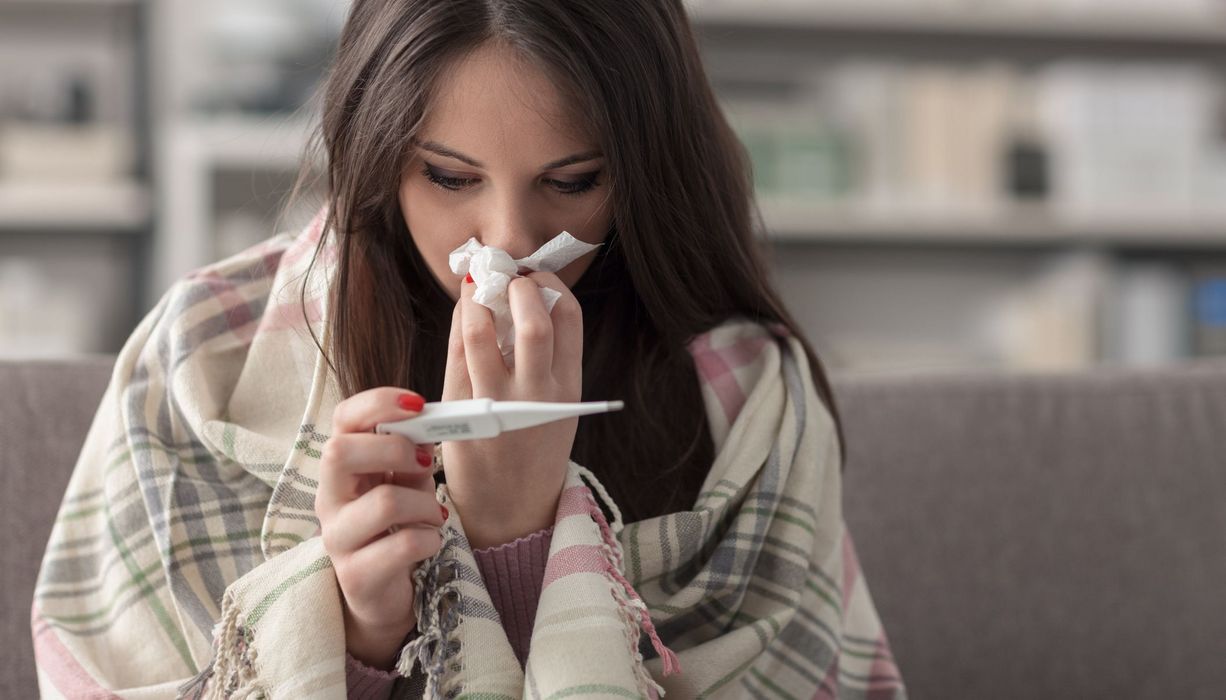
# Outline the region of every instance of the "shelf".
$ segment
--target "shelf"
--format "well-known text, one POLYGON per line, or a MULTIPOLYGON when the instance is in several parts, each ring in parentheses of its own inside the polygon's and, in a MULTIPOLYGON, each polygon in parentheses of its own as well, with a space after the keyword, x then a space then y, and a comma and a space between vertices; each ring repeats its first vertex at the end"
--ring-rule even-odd
POLYGON ((1060 217, 1039 209, 1018 207, 1001 214, 978 214, 893 213, 863 210, 850 206, 799 204, 763 199, 760 205, 770 240, 782 243, 794 243, 937 246, 942 245, 1015 247, 1088 245, 1159 250, 1226 250, 1226 214, 1180 219, 1154 216, 1085 218, 1060 217))
POLYGON ((121 7, 138 5, 143 0, 0 0, 0 9, 11 7, 23 8, 30 7, 44 7, 51 8, 67 6, 99 7, 121 7))
POLYGON ((168 135, 172 140, 171 147, 180 152, 188 152, 216 168, 298 170, 310 130, 315 123, 303 116, 224 115, 213 117, 196 117, 169 128, 168 135))
POLYGON ((1167 12, 1104 12, 1003 9, 980 10, 911 4, 895 5, 788 3, 751 3, 713 0, 688 0, 692 20, 699 28, 735 31, 749 29, 771 29, 812 32, 1021 39, 1033 41, 1068 41, 1155 44, 1177 47, 1210 45, 1226 49, 1226 12, 1196 16, 1167 12))
POLYGON ((36 230, 96 231, 103 232, 139 233, 150 221, 152 203, 150 193, 146 187, 136 182, 60 184, 54 183, 25 183, 0 181, 0 232, 36 230))
POLYGON ((0 13, 7 11, 31 11, 54 12, 65 9, 81 9, 86 10, 101 9, 117 9, 136 8, 143 0, 0 0, 0 13))

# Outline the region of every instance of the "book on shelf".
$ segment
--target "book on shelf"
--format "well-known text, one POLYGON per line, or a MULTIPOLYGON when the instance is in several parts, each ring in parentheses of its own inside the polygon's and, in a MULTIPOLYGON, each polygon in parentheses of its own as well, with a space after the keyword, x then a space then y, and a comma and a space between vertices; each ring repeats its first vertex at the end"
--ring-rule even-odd
POLYGON ((1203 66, 1179 63, 1114 65, 1105 63, 1061 62, 1044 69, 1040 81, 1044 123, 1054 162, 1056 209, 1071 216, 1161 215, 1177 220, 1195 217, 1216 203, 1209 193, 1201 190, 1201 181, 1214 176, 1215 154, 1225 148, 1216 129, 1220 99, 1218 78, 1203 66))
POLYGON ((1193 332, 1193 355, 1198 356, 1226 356, 1226 264, 1218 267, 1202 267, 1194 272, 1192 299, 1194 334, 1193 332))
POLYGON ((1189 297, 1191 286, 1184 270, 1174 262, 1158 260, 1139 262, 1121 262, 1113 273, 1109 293, 1106 299, 1104 360, 1132 366, 1153 366, 1177 362, 1191 355, 1191 320, 1189 297))
POLYGON ((57 282, 46 265, 33 257, 0 256, 0 356, 22 358, 70 355, 98 351, 101 340, 100 315, 94 306, 96 299, 57 282))
POLYGON ((994 347, 1003 367, 1022 370, 1067 370, 1088 367, 1098 362, 1101 354, 1102 305, 1111 274, 1110 262, 1105 256, 1090 252, 1070 252, 1045 263, 1036 273, 1033 280, 1006 295, 985 322, 984 332, 994 347))

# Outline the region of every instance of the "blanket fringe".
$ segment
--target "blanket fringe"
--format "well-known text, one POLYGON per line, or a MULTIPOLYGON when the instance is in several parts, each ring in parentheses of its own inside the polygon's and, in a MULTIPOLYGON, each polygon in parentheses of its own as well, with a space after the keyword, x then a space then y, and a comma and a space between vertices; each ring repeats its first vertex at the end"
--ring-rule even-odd
POLYGON ((591 487, 595 489, 610 512, 613 516, 614 520, 611 524, 604 521, 602 512, 601 519, 605 526, 611 528, 614 535, 620 534, 624 527, 623 518, 620 510, 604 486, 595 476, 592 472, 585 467, 576 465, 581 476, 586 478, 591 487))
POLYGON ((204 700, 207 683, 213 674, 214 663, 211 661, 199 674, 182 685, 177 690, 176 700, 204 700))
POLYGON ((426 677, 426 697, 443 697, 441 689, 449 662, 457 660, 459 651, 451 637, 458 623, 458 606, 460 596, 454 562, 448 562, 448 554, 455 546, 455 529, 444 526, 442 547, 435 556, 420 563, 414 572, 415 598, 414 603, 417 620, 417 636, 404 646, 397 661, 397 671, 405 678, 411 676, 415 664, 419 662, 426 677))
POLYGON ((239 607, 234 601, 231 593, 227 592, 223 599, 222 616, 214 627, 213 634, 214 659, 195 677, 178 688, 178 698, 189 698, 193 700, 242 700, 248 698, 265 698, 269 695, 256 683, 257 677, 255 666, 257 653, 252 643, 252 632, 239 623, 239 607))
MULTIPOLYGON (((639 628, 648 634, 654 649, 662 660, 664 676, 681 672, 678 656, 663 643, 651 619, 649 611, 645 603, 622 573, 624 564, 620 545, 614 534, 623 528, 621 513, 603 486, 590 470, 579 465, 578 472, 592 486, 587 495, 591 517, 595 520, 601 532, 606 559, 606 573, 617 585, 615 589, 617 602, 637 623, 635 631, 639 628), (593 489, 599 494, 614 517, 614 526, 610 526, 593 494, 593 489)), ((665 694, 663 688, 651 678, 641 664, 642 656, 635 645, 631 650, 639 664, 639 672, 646 685, 653 688, 661 697, 665 694)))

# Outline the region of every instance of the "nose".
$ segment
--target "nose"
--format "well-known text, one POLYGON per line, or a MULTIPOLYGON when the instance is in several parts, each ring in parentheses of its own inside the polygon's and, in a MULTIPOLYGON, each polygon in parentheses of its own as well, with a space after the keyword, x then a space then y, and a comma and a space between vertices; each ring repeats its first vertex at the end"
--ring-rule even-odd
POLYGON ((477 234, 478 241, 485 245, 497 247, 505 251, 515 259, 526 257, 536 251, 545 241, 540 238, 543 232, 542 223, 534 213, 534 208, 526 196, 512 192, 504 192, 495 197, 485 211, 485 215, 480 222, 481 229, 477 234))

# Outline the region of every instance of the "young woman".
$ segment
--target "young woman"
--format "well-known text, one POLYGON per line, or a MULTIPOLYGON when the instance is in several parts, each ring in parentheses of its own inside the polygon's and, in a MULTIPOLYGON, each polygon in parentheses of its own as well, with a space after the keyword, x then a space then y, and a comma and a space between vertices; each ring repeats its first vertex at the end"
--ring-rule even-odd
POLYGON ((826 374, 769 283, 756 231, 748 162, 711 93, 681 0, 355 0, 324 92, 321 137, 327 164, 327 204, 300 236, 282 234, 174 284, 125 345, 69 487, 40 575, 32 619, 41 682, 46 698, 108 691, 122 696, 205 695, 214 697, 659 696, 903 697, 902 684, 843 524, 840 506, 841 437, 826 374), (413 417, 425 402, 476 397, 545 401, 622 400, 625 410, 505 433, 497 438, 426 445, 371 431, 376 424, 413 417), (506 289, 515 328, 515 362, 508 366, 499 350, 491 311, 473 300, 475 283, 452 272, 448 256, 470 238, 522 259, 564 230, 599 248, 554 273, 524 271, 506 289), (542 287, 560 295, 551 310, 542 302, 542 287))

